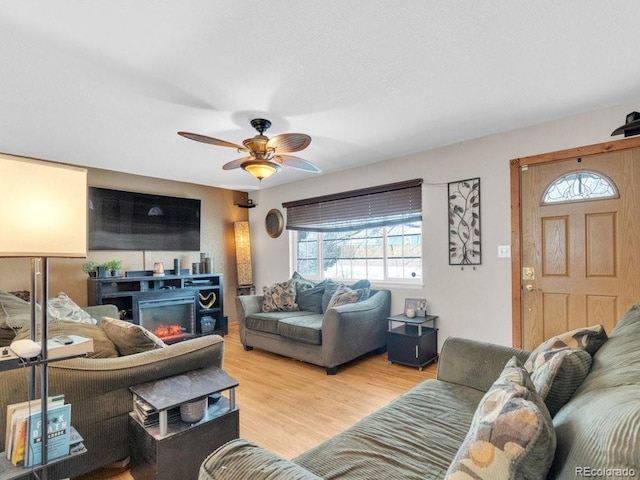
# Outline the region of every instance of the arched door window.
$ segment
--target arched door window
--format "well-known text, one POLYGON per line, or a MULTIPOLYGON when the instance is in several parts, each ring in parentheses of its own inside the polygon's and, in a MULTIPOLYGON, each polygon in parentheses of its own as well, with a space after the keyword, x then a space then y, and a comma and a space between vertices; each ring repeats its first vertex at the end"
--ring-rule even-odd
POLYGON ((618 190, 612 180, 600 173, 593 171, 585 171, 576 171, 565 174, 555 179, 547 188, 544 193, 542 200, 543 205, 602 199, 611 198, 619 198, 618 190))

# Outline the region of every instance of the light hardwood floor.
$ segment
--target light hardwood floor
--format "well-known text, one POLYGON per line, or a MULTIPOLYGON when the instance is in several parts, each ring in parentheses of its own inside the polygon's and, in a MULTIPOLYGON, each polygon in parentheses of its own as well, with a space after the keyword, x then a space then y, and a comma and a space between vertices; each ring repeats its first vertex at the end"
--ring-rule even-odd
MULTIPOLYGON (((237 324, 231 324, 225 340, 224 369, 240 382, 236 392, 236 399, 240 409, 240 435, 288 459, 292 458, 338 433, 362 418, 378 409, 423 380, 436 377, 436 364, 431 364, 421 372, 416 368, 388 363, 386 354, 365 356, 339 368, 336 376, 328 376, 322 368, 259 350, 244 352, 238 337, 237 324)), ((118 473, 106 469, 80 477, 75 480, 133 480, 128 471, 118 473)))

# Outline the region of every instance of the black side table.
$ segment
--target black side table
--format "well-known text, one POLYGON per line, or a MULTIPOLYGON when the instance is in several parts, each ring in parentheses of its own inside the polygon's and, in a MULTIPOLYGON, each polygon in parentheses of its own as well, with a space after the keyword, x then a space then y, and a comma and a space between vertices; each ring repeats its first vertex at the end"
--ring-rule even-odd
POLYGON ((436 321, 439 316, 429 315, 421 317, 410 318, 403 314, 388 317, 389 326, 387 334, 388 363, 396 363, 418 367, 420 371, 425 365, 437 361, 437 334, 436 321), (394 328, 393 323, 402 323, 394 328))
POLYGON ((130 413, 129 422, 129 429, 131 453, 131 474, 135 480, 160 480, 193 479, 197 478, 200 464, 214 449, 231 440, 239 437, 239 408, 235 402, 235 389, 240 383, 216 366, 203 369, 195 370, 179 375, 130 387, 135 400, 139 398, 154 408, 158 416, 158 424, 146 425, 136 411, 130 413), (182 404, 204 396, 208 397, 207 407, 203 418, 195 423, 186 423, 179 420, 169 418, 169 412, 176 409, 182 404), (213 398, 208 395, 228 391, 228 397, 222 396, 213 398))

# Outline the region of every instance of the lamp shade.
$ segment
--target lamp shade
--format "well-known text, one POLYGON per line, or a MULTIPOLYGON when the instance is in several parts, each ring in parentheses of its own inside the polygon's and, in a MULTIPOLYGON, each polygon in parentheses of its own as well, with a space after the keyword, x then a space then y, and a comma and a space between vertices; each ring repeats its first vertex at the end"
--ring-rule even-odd
POLYGON ((68 166, 50 162, 0 154, 0 224, 2 231, 0 238, 0 257, 86 257, 87 247, 87 169, 68 166))
POLYGON ((252 272, 252 262, 250 237, 249 222, 245 221, 239 221, 234 223, 235 242, 236 250, 237 273, 238 277, 238 285, 250 285, 253 283, 252 272))

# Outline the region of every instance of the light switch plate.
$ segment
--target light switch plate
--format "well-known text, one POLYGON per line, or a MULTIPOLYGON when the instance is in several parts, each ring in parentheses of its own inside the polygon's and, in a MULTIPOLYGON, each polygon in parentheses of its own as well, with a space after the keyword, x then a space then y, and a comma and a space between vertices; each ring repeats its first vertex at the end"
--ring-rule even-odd
POLYGON ((501 245, 503 246, 498 246, 498 258, 510 258, 511 256, 511 249, 510 245, 501 245))

